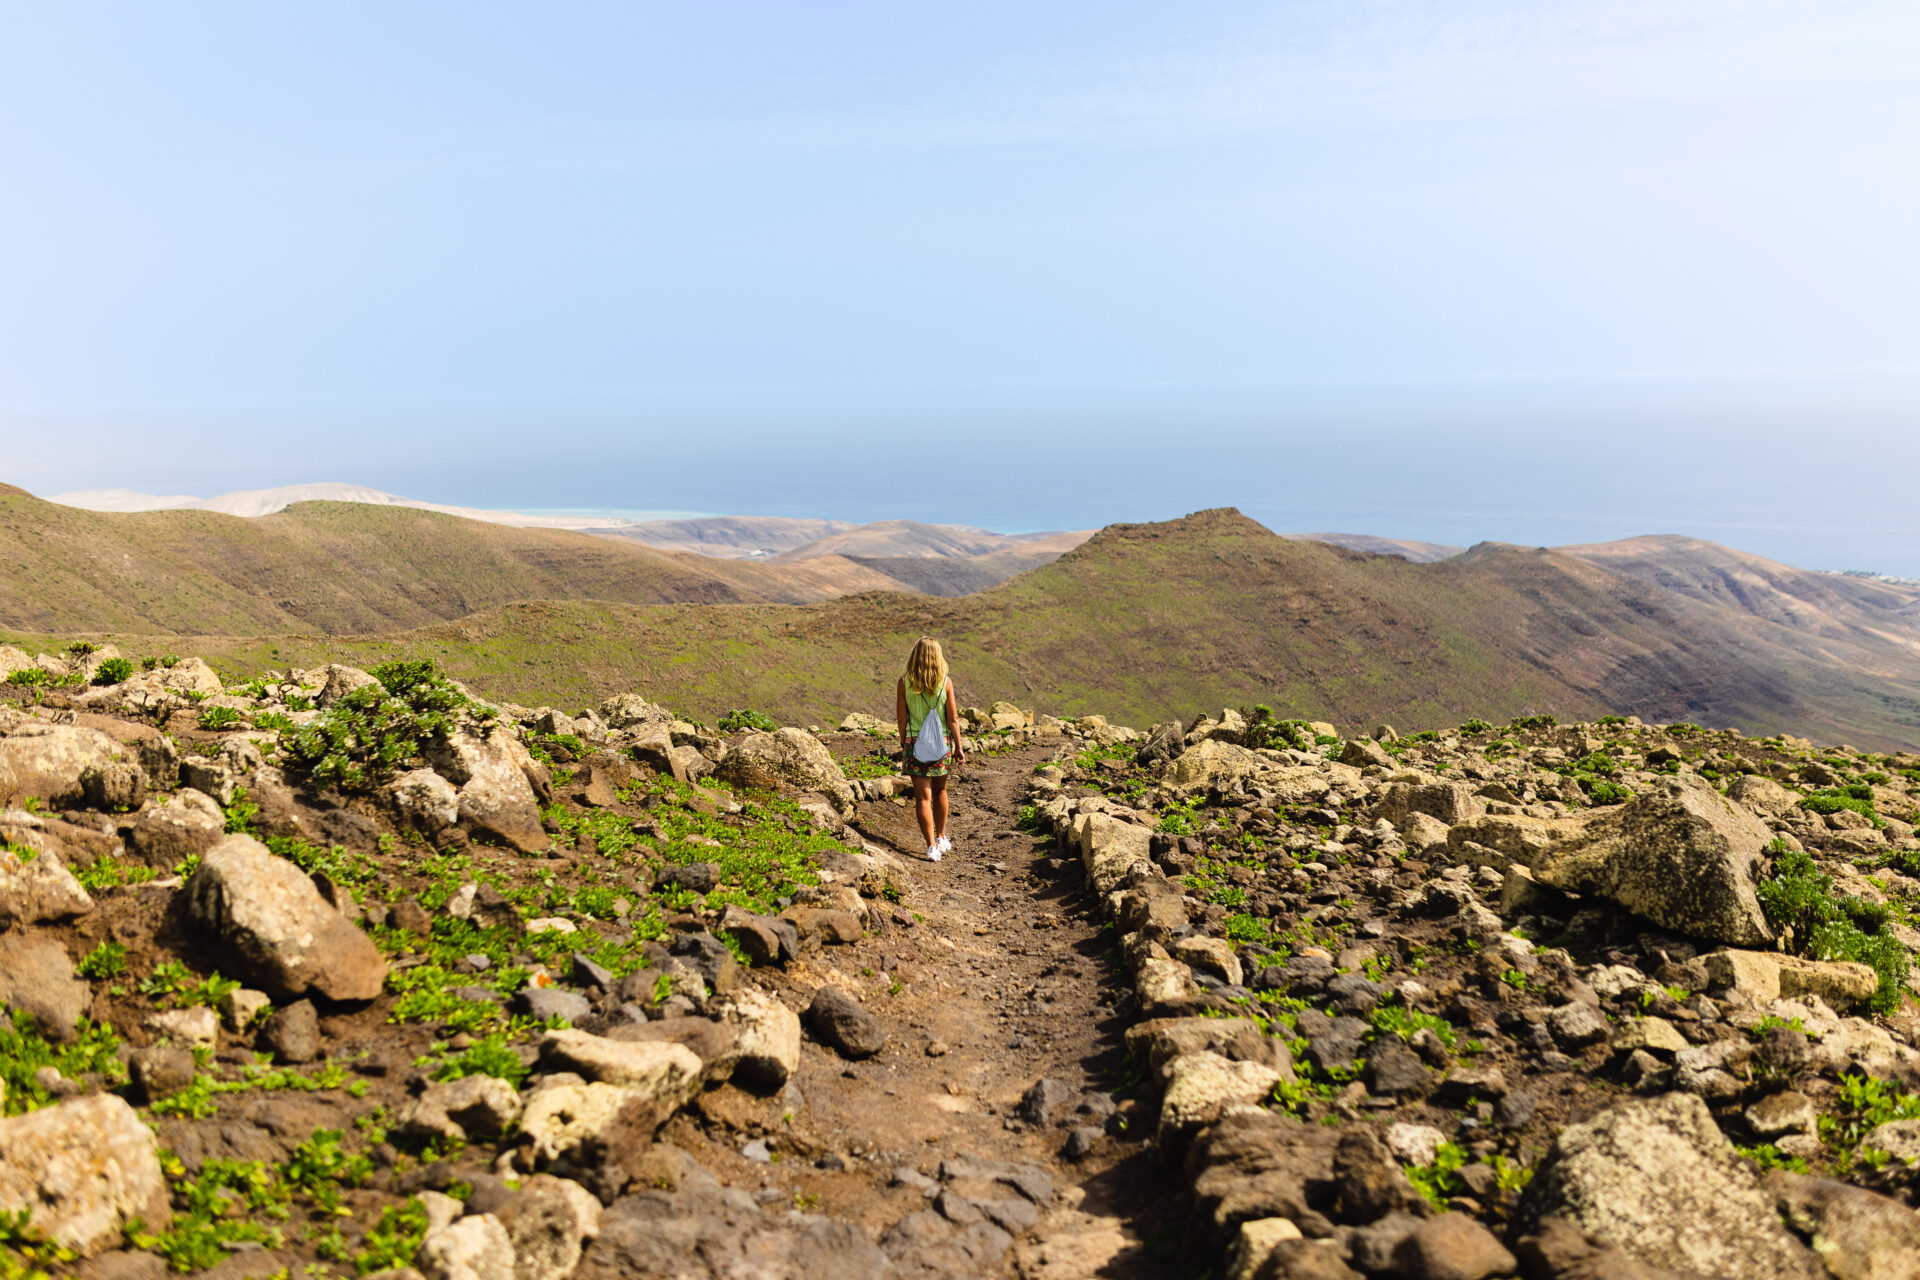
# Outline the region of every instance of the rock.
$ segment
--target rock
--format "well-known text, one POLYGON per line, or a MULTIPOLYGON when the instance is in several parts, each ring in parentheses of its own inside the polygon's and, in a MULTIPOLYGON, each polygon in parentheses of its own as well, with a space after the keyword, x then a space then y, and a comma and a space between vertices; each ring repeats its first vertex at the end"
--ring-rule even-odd
POLYGON ((184 889, 189 917, 219 942, 235 961, 234 972, 278 998, 294 998, 311 993, 333 1001, 370 1000, 380 993, 389 966, 368 936, 325 901, 306 874, 247 835, 231 835, 209 850, 184 889))
POLYGON ((191 1006, 158 1012, 148 1017, 145 1022, 147 1029, 164 1040, 192 1048, 211 1050, 217 1047, 219 1024, 215 1011, 205 1006, 191 1006))
POLYGON ((453 784, 431 769, 419 768, 397 775, 384 789, 385 798, 403 823, 422 834, 430 836, 456 824, 460 817, 458 792, 453 784))
POLYGON ((1254 1061, 1272 1067, 1284 1081, 1296 1079, 1291 1054, 1284 1040, 1264 1034, 1257 1023, 1248 1018, 1195 1016, 1146 1020, 1128 1029, 1125 1039, 1129 1053, 1145 1062, 1152 1077, 1163 1082, 1169 1079, 1168 1066, 1179 1055, 1208 1051, 1233 1061, 1254 1061))
POLYGON ((553 1018, 561 1018, 570 1024, 583 1021, 593 1013, 592 1003, 580 994, 557 987, 530 986, 515 992, 510 1003, 514 1012, 544 1023, 553 1018))
POLYGON ((689 1099, 698 1086, 704 1068, 700 1058, 684 1045, 669 1042, 619 1041, 572 1029, 547 1032, 539 1044, 540 1062, 544 1070, 573 1072, 592 1082, 616 1086, 657 1102, 667 1116, 689 1099))
POLYGON ((192 1051, 184 1047, 153 1045, 134 1050, 128 1061, 129 1074, 134 1098, 147 1105, 178 1093, 192 1084, 196 1073, 196 1064, 192 1051))
POLYGON ((664 708, 650 703, 637 693, 625 693, 609 698, 599 706, 599 713, 610 731, 624 731, 650 724, 669 724, 674 720, 671 712, 664 708))
POLYGON ((1289 1219, 1277 1217, 1251 1220, 1241 1223, 1227 1255, 1227 1280, 1252 1280, 1275 1249, 1284 1242, 1302 1240, 1302 1235, 1298 1227, 1289 1219))
POLYGON ((1145 827, 1119 821, 1104 812, 1087 812, 1074 815, 1069 827, 1069 836, 1072 844, 1081 857, 1089 885, 1102 895, 1127 888, 1127 879, 1132 867, 1143 860, 1150 862, 1151 832, 1145 827))
POLYGON ((759 1088, 776 1089, 785 1084, 798 1069, 801 1049, 801 1025, 799 1016, 775 998, 755 988, 743 987, 719 999, 714 1011, 722 1021, 738 1027, 738 1060, 733 1071, 736 1079, 759 1088))
POLYGON ((85 1015, 93 1000, 89 984, 75 976, 73 965, 63 947, 52 938, 41 934, 0 933, 0 1004, 30 1015, 43 1036, 60 1044, 74 1039, 79 1020, 85 1015))
POLYGON ((1575 893, 1597 893, 1665 928, 1743 946, 1771 942, 1773 936, 1754 891, 1755 868, 1772 835, 1766 826, 1746 810, 1735 806, 1694 775, 1681 775, 1585 822, 1576 835, 1530 866, 1536 879, 1552 887, 1575 893))
POLYGON ((1506 1130, 1520 1129, 1530 1122, 1537 1108, 1537 1100, 1534 1094, 1522 1089, 1515 1089, 1498 1098, 1494 1105, 1494 1122, 1497 1127, 1506 1130))
POLYGON ((751 733, 729 752, 716 771, 723 780, 733 784, 766 791, 819 791, 829 796, 841 812, 850 812, 854 795, 836 759, 819 740, 803 730, 789 727, 770 733, 751 733))
POLYGON ((109 765, 121 751, 119 744, 101 731, 76 725, 54 724, 14 710, 0 710, 0 806, 22 805, 30 798, 37 798, 53 808, 65 808, 84 800, 82 778, 90 768, 109 765))
POLYGON ((731 953, 719 939, 705 932, 678 935, 669 948, 670 954, 683 961, 696 971, 714 995, 725 995, 742 987, 741 968, 731 953))
POLYGON ((1341 763, 1356 768, 1373 766, 1388 770, 1398 768, 1398 762, 1376 742, 1370 739, 1359 738, 1347 741, 1339 758, 1341 763))
POLYGON ((0 928, 24 926, 63 920, 91 912, 96 904, 58 855, 45 850, 25 859, 14 849, 0 848, 0 928))
POLYGON ((1428 783, 1394 782, 1382 793, 1377 812, 1414 842, 1405 823, 1413 814, 1424 814, 1448 828, 1486 815, 1486 804, 1464 783, 1436 781, 1428 783))
POLYGON ((81 788, 87 806, 107 813, 124 813, 139 809, 145 800, 148 784, 147 773, 138 762, 120 760, 92 764, 81 774, 81 788))
POLYGON ((1362 1280, 1361 1276, 1344 1262, 1336 1242, 1325 1239, 1280 1241, 1274 1245, 1256 1276, 1256 1280, 1362 1280))
POLYGON ((146 810, 139 815, 128 835, 127 844, 130 852, 148 866, 169 869, 186 859, 201 855, 220 841, 225 833, 225 815, 211 797, 193 788, 184 788, 160 805, 146 810))
POLYGON ((1784 954, 1727 949, 1702 956, 1711 989, 1728 991, 1732 996, 1762 1005, 1781 998, 1794 999, 1813 994, 1835 1008, 1851 1008, 1866 1002, 1877 990, 1878 976, 1870 966, 1853 962, 1821 961, 1784 954))
POLYGON ((268 1017, 260 1032, 260 1042, 281 1062, 301 1064, 313 1062, 319 1055, 319 1029, 317 1012, 310 1000, 303 999, 281 1007, 268 1017))
POLYGON ((1569 1052, 1607 1038, 1612 1030, 1605 1018, 1596 1007, 1583 1001, 1574 1001, 1551 1010, 1547 1016, 1546 1023, 1556 1042, 1569 1052))
MULTIPOLYGON (((1252 751, 1217 738, 1209 738, 1190 747, 1173 760, 1165 776, 1165 785, 1178 792, 1188 793, 1218 786, 1230 786, 1234 780, 1246 777, 1270 767, 1268 762, 1252 751)), ((1324 784, 1320 793, 1325 794, 1324 784)))
POLYGON ((717 928, 735 940, 753 965, 775 965, 798 956, 798 930, 791 922, 755 914, 731 903, 723 914, 717 928))
POLYGON ((885 1041, 885 1032, 878 1018, 866 1010, 851 996, 838 988, 827 986, 817 991, 804 1016, 804 1021, 820 1041, 836 1049, 845 1057, 856 1059, 870 1057, 881 1049, 885 1041))
POLYGON ((1194 980, 1191 967, 1179 961, 1150 956, 1141 962, 1135 976, 1135 991, 1142 1013, 1151 1018, 1179 1017, 1195 1013, 1211 1003, 1194 980))
POLYGON ((572 1275, 581 1260, 584 1243, 598 1235, 602 1209, 599 1200, 575 1181, 539 1174, 530 1179, 496 1211, 512 1245, 516 1280, 563 1280, 572 1275))
POLYGON ((202 792, 223 807, 233 803, 237 783, 232 771, 221 761, 191 757, 182 761, 179 770, 182 785, 202 792))
POLYGON ((1448 1139, 1443 1132, 1431 1126, 1407 1123, 1397 1123, 1387 1127, 1385 1141, 1389 1150, 1396 1159, 1405 1164, 1423 1167, 1432 1165, 1437 1157, 1439 1148, 1448 1139))
POLYGON ((1450 1211, 1422 1222, 1405 1237, 1395 1251, 1395 1260, 1406 1280, 1477 1280, 1514 1274, 1519 1262, 1484 1225, 1464 1214, 1450 1211))
POLYGON ((501 727, 484 737, 469 733, 455 733, 429 750, 429 759, 435 772, 457 787, 457 808, 460 821, 476 835, 494 838, 521 852, 545 852, 552 842, 544 831, 537 798, 529 778, 536 765, 521 744, 501 727))
POLYGON ((1752 1166, 1734 1152, 1698 1096, 1676 1093, 1652 1099, 1624 1101, 1587 1121, 1564 1128, 1541 1163, 1521 1202, 1521 1221, 1535 1225, 1557 1216, 1587 1231, 1600 1242, 1656 1266, 1695 1271, 1729 1280, 1814 1280, 1825 1273, 1811 1254, 1783 1227, 1752 1166))
POLYGON ((1240 961, 1229 943, 1222 939, 1203 935, 1194 935, 1175 940, 1168 949, 1171 956, 1195 969, 1212 972, 1229 986, 1241 986, 1244 981, 1244 972, 1240 961))
POLYGON ((1630 1053, 1637 1050, 1671 1054, 1686 1050, 1691 1045, 1672 1023, 1657 1017, 1631 1018, 1619 1024, 1611 1039, 1611 1048, 1617 1053, 1630 1053))
POLYGON ((1418 852, 1447 844, 1452 827, 1441 820, 1423 812, 1413 812, 1402 817, 1394 825, 1410 850, 1418 852))
POLYGON ((32 1226, 52 1240, 88 1256, 121 1242, 125 1224, 139 1218, 149 1230, 164 1230, 171 1221, 171 1209, 157 1153, 155 1137, 126 1102, 111 1094, 94 1094, 0 1121, 0 1211, 32 1211, 32 1226))
POLYGON ((506 1081, 485 1074, 429 1084, 401 1118, 400 1128, 422 1139, 440 1138, 458 1141, 492 1141, 503 1135, 520 1115, 523 1105, 518 1092, 506 1081))
POLYGON ((439 1231, 429 1231, 419 1250, 416 1263, 426 1280, 516 1280, 514 1250, 505 1226, 493 1214, 473 1214, 462 1218, 439 1231))
POLYGON ((710 862, 695 862, 687 864, 669 867, 662 871, 656 882, 658 886, 671 888, 676 887, 702 894, 709 892, 719 884, 720 873, 718 866, 710 862))
POLYGON ((1224 1241, 1242 1220, 1282 1216, 1322 1234, 1331 1232, 1333 1226, 1313 1205, 1327 1203, 1334 1190, 1334 1149, 1338 1134, 1327 1126, 1308 1124, 1292 1116, 1252 1109, 1231 1111, 1195 1137, 1185 1160, 1196 1212, 1224 1241))
POLYGON ((1755 774, 1746 774, 1735 778, 1727 784, 1726 794, 1728 798, 1740 804, 1760 816, 1773 817, 1788 812, 1798 804, 1799 796, 1771 779, 1755 774))
POLYGON ((1762 1138, 1769 1139, 1792 1133, 1814 1133, 1819 1113, 1811 1099, 1798 1091, 1788 1090, 1763 1097, 1745 1109, 1744 1117, 1751 1129, 1762 1138))
POLYGON ((582 1081, 579 1076, 568 1073, 546 1077, 526 1094, 518 1128, 527 1153, 539 1164, 568 1157, 596 1164, 604 1156, 616 1154, 630 1140, 641 1148, 673 1113, 641 1092, 616 1085, 582 1081))
POLYGON ((1359 1019, 1344 1016, 1330 1020, 1322 1029, 1307 1033, 1309 1040, 1307 1056, 1315 1067, 1323 1071, 1353 1068, 1365 1045, 1370 1026, 1359 1019))
POLYGON ((1024 1094, 1015 1112, 1019 1117, 1038 1127, 1048 1128, 1065 1115, 1069 1107, 1077 1103, 1079 1094, 1063 1081, 1049 1077, 1038 1079, 1024 1094))
POLYGON ((322 709, 328 709, 357 689, 379 685, 379 681, 365 671, 334 662, 308 673, 302 683, 318 690, 313 701, 322 709))
POLYGON ((1812 1240, 1833 1280, 1920 1280, 1920 1216, 1901 1202, 1833 1180, 1774 1170, 1766 1175, 1761 1184, 1789 1226, 1812 1240))
POLYGON ((1920 1163, 1920 1120, 1897 1120, 1880 1123, 1862 1139, 1861 1146, 1885 1151, 1895 1161, 1910 1167, 1920 1163))
POLYGON ((1374 1094, 1387 1097, 1422 1097, 1433 1088, 1434 1082, 1430 1071, 1412 1049, 1394 1038, 1376 1043, 1368 1054, 1366 1080, 1369 1090, 1374 1094))
POLYGON ((1425 1212, 1428 1205, 1411 1184, 1377 1132, 1372 1127, 1358 1126, 1340 1130, 1332 1167, 1338 1203, 1348 1220, 1366 1224, 1394 1211, 1425 1212))

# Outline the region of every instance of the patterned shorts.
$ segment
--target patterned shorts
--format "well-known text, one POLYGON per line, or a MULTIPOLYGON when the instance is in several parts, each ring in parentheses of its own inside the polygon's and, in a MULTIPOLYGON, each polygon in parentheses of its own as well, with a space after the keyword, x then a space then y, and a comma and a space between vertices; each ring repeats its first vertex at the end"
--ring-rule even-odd
POLYGON ((936 761, 929 763, 919 762, 909 751, 905 763, 906 776, 917 778, 943 778, 949 776, 949 763, 951 759, 951 751, 936 761))

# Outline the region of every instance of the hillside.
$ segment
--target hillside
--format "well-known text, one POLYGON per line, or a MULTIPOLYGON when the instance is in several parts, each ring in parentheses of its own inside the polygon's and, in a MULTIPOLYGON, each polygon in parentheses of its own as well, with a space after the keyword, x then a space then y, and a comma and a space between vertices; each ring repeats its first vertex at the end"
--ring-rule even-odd
POLYGON ((193 647, 247 672, 335 655, 364 664, 410 649, 430 653, 477 687, 520 701, 580 705, 635 686, 709 718, 735 706, 761 706, 794 720, 836 720, 851 708, 884 712, 900 657, 919 633, 947 639, 969 701, 1013 697, 1065 714, 1102 707, 1141 724, 1226 703, 1266 702, 1284 713, 1367 727, 1384 718, 1404 729, 1455 723, 1470 715, 1554 714, 1564 719, 1613 712, 1769 732, 1786 728, 1863 745, 1910 746, 1920 741, 1920 667, 1889 645, 1863 667, 1831 657, 1832 643, 1777 627, 1763 634, 1725 609, 1558 552, 1483 544, 1452 560, 1425 565, 1279 537, 1229 509, 1158 524, 1113 525, 1055 562, 960 600, 872 592, 801 607, 746 603, 720 610, 683 604, 649 607, 579 600, 516 602, 402 635, 342 638, 194 638, 193 647))

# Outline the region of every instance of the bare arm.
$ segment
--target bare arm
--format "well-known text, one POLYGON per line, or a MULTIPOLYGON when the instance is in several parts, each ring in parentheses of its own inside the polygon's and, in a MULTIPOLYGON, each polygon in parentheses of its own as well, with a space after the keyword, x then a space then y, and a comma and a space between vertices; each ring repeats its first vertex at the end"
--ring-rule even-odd
POLYGON ((904 754, 908 747, 908 727, 909 719, 904 677, 897 682, 896 691, 896 723, 900 738, 901 748, 904 754))
POLYGON ((952 683, 949 679, 947 686, 946 717, 950 732, 950 739, 954 745, 957 761, 962 764, 966 763, 966 756, 959 729, 957 697, 952 683))

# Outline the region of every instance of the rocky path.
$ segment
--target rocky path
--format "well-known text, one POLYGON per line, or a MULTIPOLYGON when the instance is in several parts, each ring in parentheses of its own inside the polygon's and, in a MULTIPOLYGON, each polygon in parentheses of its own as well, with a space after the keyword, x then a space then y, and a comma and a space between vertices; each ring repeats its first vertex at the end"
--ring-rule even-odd
MULTIPOLYGON (((854 949, 820 953, 799 980, 843 986, 880 1018, 888 1042, 874 1057, 854 1062, 811 1044, 793 1081, 800 1105, 774 1145, 811 1158, 758 1164, 759 1150, 737 1156, 695 1136, 691 1116, 667 1130, 729 1186, 753 1188, 764 1204, 790 1202, 820 1215, 857 1224, 900 1250, 900 1220, 923 1209, 963 1229, 985 1220, 1012 1239, 976 1231, 966 1273, 1045 1277, 1177 1275, 1172 1246, 1179 1237, 1171 1174, 1134 1136, 1147 1129, 1121 1083, 1129 1077, 1107 955, 1112 945, 1081 897, 1079 876, 1048 859, 1053 843, 1014 829, 1026 779, 1051 750, 1030 747, 997 757, 977 757, 953 783, 952 854, 939 864, 925 862, 911 807, 890 800, 862 804, 853 825, 867 839, 908 859, 913 888, 876 935, 854 949), (1039 1170, 1052 1185, 1040 1202, 941 1177, 965 1162, 1039 1170)), ((740 1117, 705 1116, 743 1132, 740 1117)))

